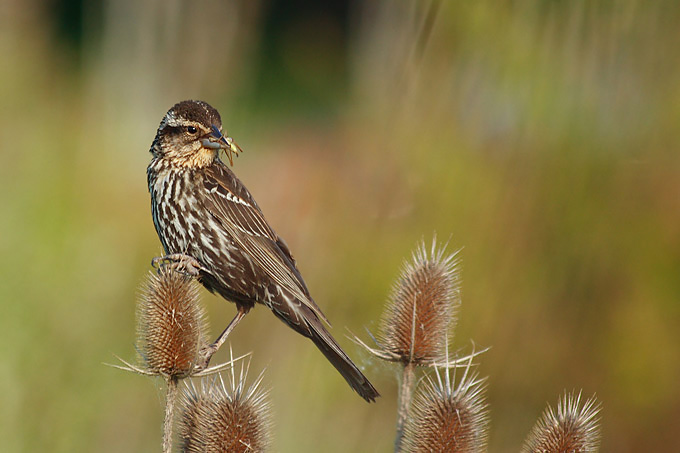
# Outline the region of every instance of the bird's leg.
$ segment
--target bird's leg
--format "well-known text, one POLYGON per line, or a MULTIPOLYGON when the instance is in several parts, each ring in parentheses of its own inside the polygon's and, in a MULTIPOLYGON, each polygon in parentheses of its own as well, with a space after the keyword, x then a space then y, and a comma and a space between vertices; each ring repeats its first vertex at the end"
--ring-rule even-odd
POLYGON ((200 371, 206 368, 215 352, 219 349, 226 340, 230 333, 243 318, 247 314, 248 310, 247 308, 239 307, 236 315, 225 329, 213 343, 202 348, 199 354, 200 358, 195 367, 198 371, 200 371))
POLYGON ((194 277, 200 276, 199 275, 200 270, 208 272, 206 268, 202 266, 200 262, 191 256, 184 254, 170 254, 162 257, 157 257, 152 260, 152 267, 157 268, 168 266, 172 270, 194 277))

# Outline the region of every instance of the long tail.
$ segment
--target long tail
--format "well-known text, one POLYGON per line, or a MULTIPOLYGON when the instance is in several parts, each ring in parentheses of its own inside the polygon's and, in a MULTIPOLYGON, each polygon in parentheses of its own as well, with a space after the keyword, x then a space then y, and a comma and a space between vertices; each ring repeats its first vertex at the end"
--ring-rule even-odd
POLYGON ((316 314, 307 306, 296 300, 293 304, 283 304, 274 308, 273 312, 282 320, 296 331, 311 339, 317 347, 357 393, 368 402, 373 402, 380 394, 346 354, 326 329, 316 314))
POLYGON ((311 339, 317 347, 326 357, 344 378, 351 387, 363 398, 369 402, 374 402, 380 395, 370 382, 340 347, 334 339, 321 323, 318 319, 316 323, 308 323, 310 328, 311 339))

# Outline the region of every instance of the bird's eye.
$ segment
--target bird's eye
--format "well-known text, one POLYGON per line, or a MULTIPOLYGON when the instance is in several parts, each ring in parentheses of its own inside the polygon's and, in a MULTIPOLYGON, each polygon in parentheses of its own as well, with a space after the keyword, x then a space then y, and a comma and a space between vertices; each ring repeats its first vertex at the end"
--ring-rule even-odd
POLYGON ((196 127, 192 126, 188 126, 187 129, 187 130, 190 134, 194 134, 198 131, 196 127))

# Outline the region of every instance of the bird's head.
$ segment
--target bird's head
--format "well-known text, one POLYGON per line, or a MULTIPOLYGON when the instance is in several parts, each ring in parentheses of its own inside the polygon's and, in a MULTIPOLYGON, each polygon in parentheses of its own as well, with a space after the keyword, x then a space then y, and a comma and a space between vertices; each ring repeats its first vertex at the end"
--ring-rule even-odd
POLYGON ((202 101, 189 100, 178 103, 167 112, 160 124, 150 151, 155 157, 169 160, 174 165, 185 167, 196 168, 204 167, 212 164, 218 156, 219 150, 224 150, 231 164, 233 165, 233 155, 237 156, 241 149, 231 138, 223 134, 221 120, 218 111, 208 104, 202 101))

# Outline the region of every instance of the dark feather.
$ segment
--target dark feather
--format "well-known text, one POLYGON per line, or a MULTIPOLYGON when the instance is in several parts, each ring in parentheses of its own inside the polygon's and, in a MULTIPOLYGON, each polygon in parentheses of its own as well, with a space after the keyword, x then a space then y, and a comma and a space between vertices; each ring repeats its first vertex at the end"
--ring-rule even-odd
POLYGON ((249 258, 273 281, 306 305, 322 320, 329 322, 311 297, 302 277, 288 248, 268 224, 259 207, 248 191, 228 167, 220 161, 216 161, 214 165, 205 169, 204 188, 205 206, 230 234, 234 241, 241 249, 249 251, 249 258))

